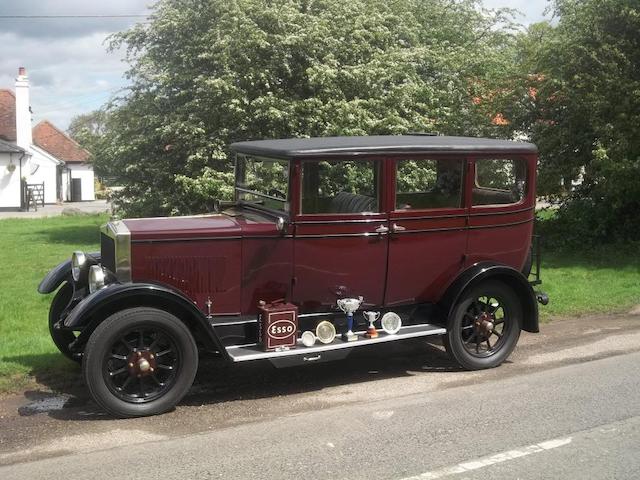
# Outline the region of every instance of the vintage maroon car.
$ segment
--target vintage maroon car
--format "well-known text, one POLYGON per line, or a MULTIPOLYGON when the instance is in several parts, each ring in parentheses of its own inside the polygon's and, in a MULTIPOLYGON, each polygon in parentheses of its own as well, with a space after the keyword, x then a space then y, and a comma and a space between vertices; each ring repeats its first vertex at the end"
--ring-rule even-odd
POLYGON ((101 229, 101 253, 77 253, 51 271, 38 287, 41 293, 57 292, 50 308, 49 326, 54 341, 63 354, 82 362, 84 378, 92 396, 107 412, 122 417, 157 414, 172 408, 186 393, 194 380, 200 353, 211 352, 232 363, 267 359, 278 367, 343 359, 356 347, 418 337, 441 337, 451 357, 467 370, 487 368, 501 364, 514 349, 521 331, 538 332, 538 302, 547 303, 546 294, 535 293, 528 278, 531 268, 537 149, 530 143, 459 137, 409 135, 244 141, 230 146, 236 157, 235 201, 219 205, 219 213, 186 217, 134 219, 110 222, 101 229))

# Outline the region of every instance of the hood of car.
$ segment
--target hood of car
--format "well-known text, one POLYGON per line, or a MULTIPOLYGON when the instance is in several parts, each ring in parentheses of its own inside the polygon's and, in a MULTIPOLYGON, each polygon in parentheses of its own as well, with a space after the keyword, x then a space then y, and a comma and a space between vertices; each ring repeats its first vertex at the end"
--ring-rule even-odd
POLYGON ((192 240, 199 239, 207 239, 240 237, 242 229, 238 222, 233 218, 223 214, 209 215, 185 217, 174 217, 131 219, 123 221, 130 233, 132 241, 186 239, 192 240))

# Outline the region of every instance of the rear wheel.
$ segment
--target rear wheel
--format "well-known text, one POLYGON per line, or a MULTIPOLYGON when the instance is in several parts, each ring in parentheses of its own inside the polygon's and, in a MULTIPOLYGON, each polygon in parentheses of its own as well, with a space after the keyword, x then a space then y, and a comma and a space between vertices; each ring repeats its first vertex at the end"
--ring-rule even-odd
POLYGON ((59 320, 61 315, 68 306, 73 296, 73 286, 67 282, 62 285, 55 295, 50 307, 48 321, 50 334, 53 341, 56 346, 61 353, 73 361, 80 362, 80 357, 75 355, 70 351, 69 346, 76 338, 72 331, 56 328, 56 325, 59 320))
POLYGON ((463 293, 455 308, 444 341, 448 353, 465 369, 476 370, 496 367, 506 360, 516 346, 520 334, 522 318, 522 309, 517 296, 511 288, 501 282, 495 281, 485 281, 463 293))
POLYGON ((198 363, 198 354, 195 342, 189 330, 178 318, 164 311, 152 308, 133 308, 116 313, 100 324, 92 334, 86 346, 83 362, 83 373, 85 381, 94 400, 109 413, 117 417, 130 417, 156 415, 172 409, 187 393, 194 380, 198 363))

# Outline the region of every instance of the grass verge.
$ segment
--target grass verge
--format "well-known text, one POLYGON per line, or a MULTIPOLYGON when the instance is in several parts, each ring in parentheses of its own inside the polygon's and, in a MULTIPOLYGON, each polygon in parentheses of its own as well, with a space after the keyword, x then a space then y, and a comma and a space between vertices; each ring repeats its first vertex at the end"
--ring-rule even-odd
MULTIPOLYGON (((79 367, 59 354, 49 337, 47 322, 48 308, 52 297, 37 294, 36 287, 49 269, 70 256, 73 250, 96 251, 99 243, 98 226, 108 220, 106 215, 0 220, 0 393, 21 390, 37 382, 55 389, 78 380, 79 367)), ((553 317, 625 310, 640 302, 640 249, 629 246, 607 246, 586 252, 559 253, 552 251, 543 252, 542 272, 543 284, 541 288, 550 295, 550 305, 540 308, 543 320, 553 317)))
POLYGON ((107 215, 87 215, 89 216, 56 217, 37 219, 10 219, 0 220, 0 392, 19 391, 35 381, 49 385, 55 388, 70 380, 78 371, 77 365, 60 355, 49 337, 47 319, 51 296, 37 293, 37 286, 46 273, 53 267, 70 256, 73 250, 97 251, 99 242, 99 226, 108 220, 107 215))
POLYGON ((627 245, 606 245, 585 252, 575 251, 567 252, 543 251, 541 274, 543 282, 541 289, 549 294, 550 304, 540 309, 543 320, 559 316, 572 316, 593 313, 600 313, 625 311, 640 302, 640 250, 637 246, 627 245))

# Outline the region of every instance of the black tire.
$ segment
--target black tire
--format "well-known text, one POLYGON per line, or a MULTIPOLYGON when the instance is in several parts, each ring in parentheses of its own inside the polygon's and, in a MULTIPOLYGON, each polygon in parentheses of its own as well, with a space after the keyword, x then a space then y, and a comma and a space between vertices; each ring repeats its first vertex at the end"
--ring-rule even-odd
POLYGON ((472 287, 462 294, 449 322, 444 340, 446 351, 466 370, 476 370, 497 367, 509 357, 516 345, 520 335, 522 320, 522 309, 518 297, 513 289, 501 282, 489 280, 472 287))
POLYGON ((70 351, 69 346, 76 338, 72 331, 53 328, 58 321, 62 313, 68 305, 73 295, 73 286, 66 281, 59 289, 53 299, 50 308, 48 322, 50 335, 54 343, 58 349, 63 355, 72 360, 79 363, 81 360, 80 356, 76 356, 70 351))
POLYGON ((83 359, 83 375, 91 395, 98 405, 114 417, 127 418, 161 414, 173 408, 186 394, 194 381, 198 364, 198 352, 194 339, 186 325, 170 313, 152 308, 141 307, 124 310, 112 315, 99 325, 89 338, 83 359))

